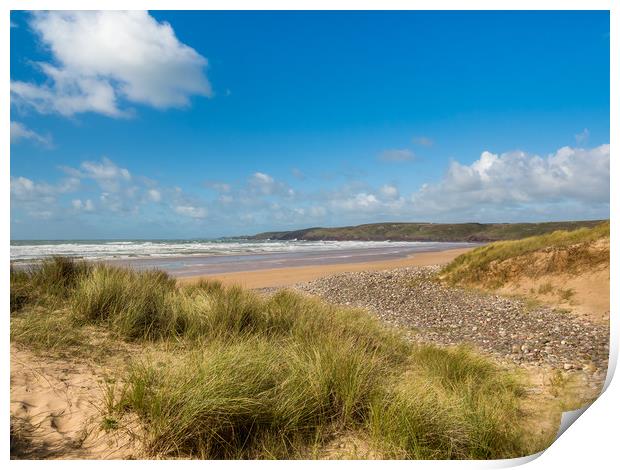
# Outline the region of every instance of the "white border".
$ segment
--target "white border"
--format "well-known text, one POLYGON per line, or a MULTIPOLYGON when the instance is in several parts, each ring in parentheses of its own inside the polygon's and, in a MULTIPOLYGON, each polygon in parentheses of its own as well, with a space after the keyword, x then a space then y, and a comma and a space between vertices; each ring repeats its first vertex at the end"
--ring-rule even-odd
MULTIPOLYGON (((466 2, 455 0, 424 0, 412 1, 394 0, 372 1, 331 0, 295 1, 270 0, 258 1, 231 0, 225 1, 161 0, 94 0, 87 2, 76 0, 4 0, 1 5, 0 32, 1 36, 0 55, 5 85, 4 92, 0 95, 1 123, 0 142, 5 156, 9 156, 10 140, 9 44, 10 38, 9 11, 36 9, 79 9, 222 10, 411 10, 572 10, 611 10, 611 69, 610 138, 613 142, 618 134, 618 108, 620 102, 617 90, 620 79, 618 67, 620 57, 618 48, 619 4, 610 0, 566 0, 562 1, 544 0, 471 0, 466 2)), ((611 290, 612 331, 610 365, 606 392, 552 446, 536 459, 526 458, 513 461, 410 461, 388 462, 384 461, 354 462, 349 461, 295 462, 298 467, 347 465, 375 467, 384 466, 407 468, 415 467, 452 468, 492 468, 512 466, 528 462, 528 468, 536 469, 563 468, 609 468, 616 459, 618 424, 614 419, 620 416, 620 387, 617 380, 608 384, 617 363, 618 349, 618 323, 615 319, 619 297, 616 291, 611 290)), ((10 367, 8 297, 8 268, 10 257, 10 227, 9 216, 10 184, 9 159, 4 156, 0 202, 6 223, 1 231, 2 255, 0 262, 5 268, 0 271, 2 305, 6 306, 2 333, 3 355, 2 392, 2 425, 0 430, 5 459, 9 460, 9 371, 10 367)), ((289 466, 292 462, 202 462, 198 461, 186 462, 169 461, 151 462, 88 462, 94 466, 127 465, 143 467, 152 465, 170 467, 174 465, 239 467, 249 465, 256 468, 289 466)), ((615 212, 619 194, 614 184, 618 182, 618 162, 611 158, 611 205, 612 247, 611 286, 618 281, 618 255, 615 249, 618 225, 615 212)), ((85 461, 47 461, 43 462, 13 461, 11 465, 25 467, 42 465, 59 468, 83 466, 85 461)))

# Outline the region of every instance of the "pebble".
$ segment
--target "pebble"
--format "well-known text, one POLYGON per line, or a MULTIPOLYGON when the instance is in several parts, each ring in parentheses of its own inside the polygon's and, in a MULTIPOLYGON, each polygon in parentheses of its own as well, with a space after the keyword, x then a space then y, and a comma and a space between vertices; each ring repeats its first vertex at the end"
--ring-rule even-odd
POLYGON ((502 358, 508 358, 514 363, 549 366, 566 370, 578 369, 577 364, 589 364, 582 370, 593 373, 606 370, 609 353, 609 328, 571 316, 547 306, 532 307, 517 299, 449 286, 436 280, 439 266, 401 268, 392 270, 344 273, 322 278, 295 286, 301 292, 319 296, 332 303, 364 308, 389 324, 412 329, 411 339, 442 345, 469 344, 502 358))

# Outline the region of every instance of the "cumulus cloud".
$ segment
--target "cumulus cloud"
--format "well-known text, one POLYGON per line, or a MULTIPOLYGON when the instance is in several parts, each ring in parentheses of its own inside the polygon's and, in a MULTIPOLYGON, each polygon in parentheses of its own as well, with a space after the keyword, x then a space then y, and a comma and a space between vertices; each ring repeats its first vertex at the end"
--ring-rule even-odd
POLYGON ((249 180, 251 186, 256 189, 260 192, 264 194, 270 194, 274 191, 275 187, 275 182, 274 178, 267 174, 260 172, 255 172, 249 180))
POLYGON ((45 136, 38 133, 28 128, 23 124, 19 122, 15 121, 11 121, 10 126, 10 136, 11 144, 15 144, 21 141, 26 140, 31 140, 45 147, 52 147, 52 139, 50 135, 45 136))
POLYGON ((154 198, 158 189, 150 187, 156 183, 147 178, 138 177, 136 182, 129 170, 118 165, 105 156, 98 161, 83 161, 78 168, 62 166, 61 170, 75 179, 94 182, 101 192, 98 197, 99 201, 99 207, 113 212, 134 213, 138 212, 138 206, 147 201, 156 202, 154 198))
POLYGON ((355 216, 362 213, 369 217, 385 215, 403 216, 406 212, 406 200, 400 194, 400 192, 395 185, 387 184, 380 187, 377 191, 371 188, 361 191, 355 191, 353 187, 344 188, 328 196, 328 202, 331 214, 336 216, 345 214, 349 216, 355 216))
POLYGON ((135 176, 127 169, 115 163, 106 156, 97 161, 84 161, 77 168, 69 167, 59 167, 68 177, 55 184, 36 182, 23 176, 11 178, 11 201, 15 208, 25 210, 30 216, 38 218, 61 218, 68 215, 97 211, 98 215, 124 216, 129 215, 137 217, 150 213, 167 214, 168 220, 172 214, 199 220, 208 217, 207 204, 199 199, 184 193, 181 188, 161 186, 157 181, 140 175, 135 176), (59 196, 81 191, 68 201, 59 196), (156 212, 148 209, 149 204, 157 204, 156 212))
POLYGON ((609 204, 610 170, 610 145, 603 145, 590 149, 564 147, 545 157, 519 152, 512 152, 501 154, 483 152, 478 160, 469 165, 452 162, 443 180, 437 184, 424 185, 411 199, 417 207, 435 210, 448 211, 466 207, 493 206, 508 208, 512 206, 534 205, 539 206, 556 203, 609 204))
POLYGON ((415 154, 411 150, 407 149, 389 149, 383 151, 379 156, 379 160, 387 162, 402 162, 411 161, 415 159, 415 154))
POLYGON ((121 105, 123 101, 150 106, 160 109, 188 106, 192 95, 212 96, 212 88, 204 72, 208 61, 192 48, 180 42, 169 24, 158 22, 145 11, 53 11, 33 13, 30 24, 42 43, 52 53, 52 63, 40 62, 36 65, 47 78, 45 83, 11 82, 11 95, 17 105, 29 106, 44 114, 55 113, 68 116, 86 112, 94 112, 113 117, 127 116, 129 111, 121 105))
POLYGON ((364 192, 361 192, 345 199, 337 199, 332 201, 332 207, 338 210, 339 209, 349 211, 362 211, 366 212, 375 210, 380 208, 381 205, 379 200, 376 195, 364 192))
POLYGON ((160 202, 162 197, 161 198, 161 193, 159 190, 155 189, 150 189, 147 191, 148 197, 152 202, 160 202))
POLYGON ((105 156, 99 162, 93 161, 86 161, 81 164, 79 170, 66 169, 69 173, 82 178, 90 178, 97 182, 100 187, 105 191, 110 192, 118 192, 123 185, 131 181, 131 173, 125 168, 120 167, 105 156))
POLYGON ((208 213, 206 208, 193 206, 189 205, 182 205, 174 207, 175 212, 181 215, 196 219, 202 219, 207 217, 208 213))
POLYGON ((477 160, 470 164, 453 161, 441 181, 425 183, 416 191, 403 196, 396 185, 387 184, 375 189, 367 185, 346 187, 325 194, 324 198, 329 209, 329 215, 340 222, 357 223, 377 221, 384 217, 452 221, 476 220, 481 221, 586 218, 608 217, 609 206, 610 162, 609 144, 590 149, 564 147, 553 153, 543 157, 518 151, 499 154, 484 151, 477 160))
POLYGON ((58 195, 75 191, 79 186, 79 180, 75 178, 68 178, 55 185, 47 183, 38 183, 22 176, 11 179, 11 196, 18 201, 33 201, 50 202, 54 200, 58 195))
POLYGON ((80 199, 75 199, 71 201, 72 207, 76 210, 81 211, 90 212, 94 211, 94 206, 93 202, 89 199, 85 199, 87 200, 83 201, 80 199))
POLYGON ((291 197, 295 194, 293 189, 289 187, 286 183, 276 180, 271 176, 265 173, 260 172, 256 172, 249 178, 248 183, 250 192, 257 194, 268 195, 281 195, 291 197))
POLYGON ((399 192, 397 186, 387 184, 381 187, 381 192, 386 198, 393 199, 398 197, 399 196, 399 192))
POLYGON ((64 179, 56 184, 52 184, 44 182, 36 182, 28 178, 20 176, 21 177, 11 177, 10 184, 11 207, 22 208, 32 217, 36 219, 49 219, 53 217, 57 208, 58 198, 65 194, 74 192, 79 189, 80 183, 79 179, 71 177, 64 179))

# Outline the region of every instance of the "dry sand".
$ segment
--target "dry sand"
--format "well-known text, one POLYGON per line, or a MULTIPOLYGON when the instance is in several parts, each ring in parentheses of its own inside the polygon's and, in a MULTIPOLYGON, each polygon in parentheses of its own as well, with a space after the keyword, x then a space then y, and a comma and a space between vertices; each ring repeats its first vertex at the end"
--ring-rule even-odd
POLYGON ((458 256, 474 248, 475 247, 432 252, 417 253, 407 258, 360 263, 323 265, 260 270, 200 276, 182 277, 178 280, 182 284, 197 282, 202 279, 216 279, 222 281, 225 285, 237 284, 247 288, 281 287, 314 280, 329 275, 343 272, 374 271, 404 267, 434 265, 448 263, 458 256))
POLYGON ((104 372, 101 367, 67 358, 54 358, 46 357, 11 344, 11 402, 10 406, 11 422, 11 457, 22 459, 121 459, 134 458, 139 455, 136 442, 127 433, 113 430, 106 432, 102 427, 102 404, 105 391, 104 372))
POLYGON ((519 295, 538 300, 545 304, 554 306, 569 311, 573 314, 592 322, 605 325, 609 323, 610 309, 610 274, 609 265, 604 268, 594 271, 581 273, 577 275, 557 274, 541 276, 535 279, 523 277, 502 287, 498 292, 505 295, 519 295))

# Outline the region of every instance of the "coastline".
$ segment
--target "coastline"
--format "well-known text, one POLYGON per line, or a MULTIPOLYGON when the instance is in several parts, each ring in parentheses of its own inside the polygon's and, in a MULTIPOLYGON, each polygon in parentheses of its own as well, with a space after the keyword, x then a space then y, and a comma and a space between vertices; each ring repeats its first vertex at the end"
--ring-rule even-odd
POLYGON ((367 262, 317 265, 269 269, 213 274, 185 276, 176 276, 180 285, 189 284, 208 279, 221 281, 224 285, 240 285, 246 288, 258 288, 281 287, 314 280, 333 274, 345 272, 376 271, 406 267, 427 266, 447 263, 462 254, 477 247, 469 247, 438 251, 420 252, 401 258, 367 262))

